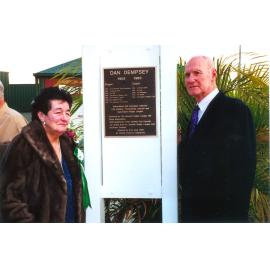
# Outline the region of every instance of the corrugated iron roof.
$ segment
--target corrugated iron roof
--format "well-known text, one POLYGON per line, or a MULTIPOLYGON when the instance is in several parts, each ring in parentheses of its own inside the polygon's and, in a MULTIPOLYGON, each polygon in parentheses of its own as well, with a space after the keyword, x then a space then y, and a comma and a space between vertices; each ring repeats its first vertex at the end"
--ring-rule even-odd
POLYGON ((58 73, 65 73, 68 75, 73 76, 77 76, 81 77, 82 75, 82 58, 78 58, 68 62, 55 66, 39 72, 33 74, 36 78, 45 77, 51 77, 58 73))

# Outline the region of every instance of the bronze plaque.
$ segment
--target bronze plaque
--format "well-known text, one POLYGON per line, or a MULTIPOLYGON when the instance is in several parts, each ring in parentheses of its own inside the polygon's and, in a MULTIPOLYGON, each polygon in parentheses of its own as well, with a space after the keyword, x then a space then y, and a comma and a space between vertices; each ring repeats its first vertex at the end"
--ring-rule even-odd
POLYGON ((105 136, 151 136, 156 135, 156 98, 155 75, 155 67, 140 67, 138 68, 122 68, 104 69, 104 91, 105 113, 105 136))

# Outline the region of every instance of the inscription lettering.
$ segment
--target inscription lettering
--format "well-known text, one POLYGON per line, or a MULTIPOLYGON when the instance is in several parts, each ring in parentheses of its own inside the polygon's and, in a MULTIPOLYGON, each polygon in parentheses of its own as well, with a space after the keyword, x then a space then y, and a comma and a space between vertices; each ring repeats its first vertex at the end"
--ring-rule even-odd
POLYGON ((126 68, 104 69, 104 92, 105 114, 105 136, 151 136, 156 135, 156 101, 155 78, 155 67, 148 67, 146 68, 126 68))

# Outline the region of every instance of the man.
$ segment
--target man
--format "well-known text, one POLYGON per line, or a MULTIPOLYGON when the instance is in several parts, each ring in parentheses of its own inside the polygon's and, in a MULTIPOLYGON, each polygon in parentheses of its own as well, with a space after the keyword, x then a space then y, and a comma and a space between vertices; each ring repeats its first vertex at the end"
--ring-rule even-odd
MULTIPOLYGON (((9 143, 21 130, 27 123, 25 119, 21 114, 14 110, 8 107, 7 103, 5 102, 4 95, 4 86, 0 79, 0 189, 1 191, 2 181, 2 167, 1 169, 3 158, 3 154, 7 148, 7 147, 9 143)), ((0 210, 0 222, 2 221, 1 212, 0 210)))
POLYGON ((216 84, 217 72, 211 60, 204 56, 192 57, 185 67, 185 84, 189 95, 194 97, 199 107, 194 111, 185 136, 180 146, 180 188, 181 192, 180 197, 181 202, 180 209, 182 222, 247 222, 250 198, 252 188, 255 175, 256 155, 255 136, 255 132, 251 114, 247 106, 239 100, 227 97, 217 89, 216 84))
POLYGON ((18 112, 8 107, 7 103, 5 102, 4 95, 4 87, 2 82, 0 80, 0 144, 8 143, 9 142, 21 131, 22 127, 26 125, 27 123, 24 117, 18 112))

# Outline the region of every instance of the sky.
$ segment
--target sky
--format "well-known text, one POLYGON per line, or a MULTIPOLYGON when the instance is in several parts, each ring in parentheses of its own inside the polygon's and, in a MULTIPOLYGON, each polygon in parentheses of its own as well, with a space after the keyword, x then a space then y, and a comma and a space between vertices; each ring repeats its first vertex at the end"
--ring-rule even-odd
MULTIPOLYGON (((34 83, 33 73, 46 69, 82 56, 82 46, 87 45, 105 46, 116 45, 169 45, 179 47, 179 55, 186 59, 194 55, 204 54, 210 56, 226 55, 237 52, 240 44, 243 51, 253 51, 269 55, 269 9, 266 0, 246 1, 229 0, 223 1, 198 0, 188 1, 167 0, 163 1, 155 0, 75 0, 42 0, 2 0, 0 6, 0 71, 9 71, 10 83, 34 83)), ((230 269, 232 265, 230 259, 234 259, 235 268, 244 269, 264 268, 269 255, 268 249, 264 247, 258 255, 253 252, 259 246, 249 238, 251 227, 234 227, 228 232, 228 226, 214 227, 198 227, 179 225, 159 225, 150 227, 136 226, 131 227, 88 224, 72 235, 69 231, 72 227, 34 226, 21 228, 13 228, 11 223, 0 229, 4 233, 0 250, 3 258, 1 265, 6 263, 13 269, 38 269, 51 269, 50 260, 44 260, 44 254, 49 252, 49 258, 57 259, 54 267, 69 269, 79 269, 82 264, 92 265, 96 263, 111 269, 125 269, 121 267, 129 264, 129 269, 143 269, 138 266, 145 265, 152 269, 179 269, 178 265, 186 265, 186 269, 230 269), (205 246, 208 241, 214 248, 211 254, 215 255, 208 261, 209 255, 205 246), (114 265, 115 258, 113 250, 121 250, 122 258, 114 265), (226 243, 225 250, 219 247, 220 242, 226 243), (169 255, 164 251, 166 247, 170 247, 169 255), (20 250, 15 259, 14 249, 20 250), (134 268, 138 259, 144 260, 134 268), (100 255, 106 252, 108 260, 100 255), (168 240, 174 239, 176 246, 168 240), (31 253, 31 260, 25 261, 31 253), (195 252, 197 259, 190 255, 195 252), (38 245, 38 249, 29 250, 38 245), (215 238, 207 237, 214 234, 215 238), (67 248, 72 246, 72 252, 67 248), (150 257, 151 263, 146 259, 150 257), (222 254, 227 255, 223 259, 222 254), (82 243, 79 239, 84 239, 82 243), (243 253, 238 252, 242 249, 243 253)), ((269 232, 256 228, 256 239, 264 239, 269 232)))
POLYGON ((46 69, 82 56, 82 46, 87 45, 107 46, 114 45, 170 45, 179 47, 179 54, 186 59, 193 55, 203 54, 211 56, 219 56, 237 52, 240 43, 243 51, 254 51, 268 54, 269 47, 268 15, 266 1, 262 0, 245 2, 228 0, 226 2, 209 0, 203 1, 162 1, 142 0, 130 1, 116 0, 112 1, 102 0, 96 1, 78 0, 74 1, 68 0, 63 1, 53 0, 42 1, 38 0, 10 0, 1 2, 1 10, 0 21, 1 29, 0 52, 0 70, 9 72, 10 83, 34 83, 33 73, 46 69))

